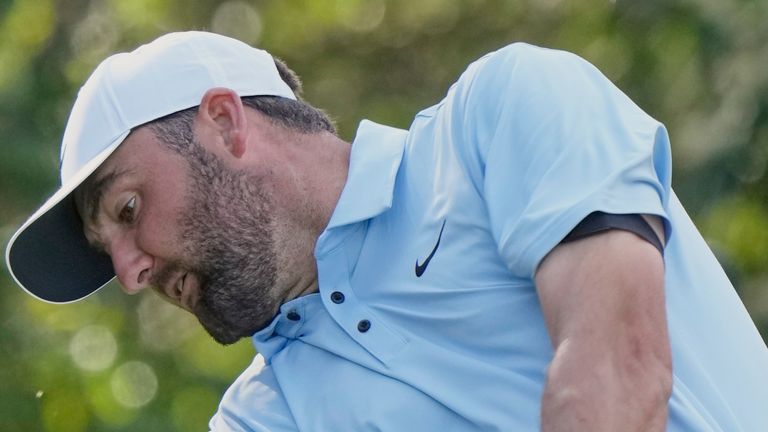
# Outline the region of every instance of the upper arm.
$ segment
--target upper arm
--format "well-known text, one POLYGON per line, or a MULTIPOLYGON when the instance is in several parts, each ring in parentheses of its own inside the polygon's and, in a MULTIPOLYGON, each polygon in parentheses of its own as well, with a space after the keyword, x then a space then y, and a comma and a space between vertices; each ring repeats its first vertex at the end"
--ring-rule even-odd
POLYGON ((663 258, 656 247, 633 233, 621 230, 609 230, 602 233, 559 245, 546 256, 536 273, 535 280, 542 310, 554 349, 554 355, 547 372, 547 379, 542 399, 542 430, 562 430, 574 427, 580 430, 664 430, 667 419, 667 405, 672 389, 672 366, 665 310, 663 258))
POLYGON ((553 345, 557 347, 566 340, 585 346, 594 353, 599 346, 604 351, 616 350, 637 358, 646 354, 668 363, 669 353, 665 310, 664 265, 662 256, 651 244, 629 231, 612 230, 583 239, 558 245, 545 257, 536 273, 535 280, 542 310, 553 345))

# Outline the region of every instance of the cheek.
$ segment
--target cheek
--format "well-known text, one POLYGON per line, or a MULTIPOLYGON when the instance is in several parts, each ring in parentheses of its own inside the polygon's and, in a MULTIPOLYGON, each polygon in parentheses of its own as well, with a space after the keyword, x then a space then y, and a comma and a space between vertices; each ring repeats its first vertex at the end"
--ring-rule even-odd
POLYGON ((179 219, 186 210, 183 205, 183 194, 164 194, 150 195, 146 197, 144 210, 137 227, 140 240, 145 247, 155 255, 168 260, 180 260, 179 253, 181 248, 179 244, 181 233, 178 224, 179 219))

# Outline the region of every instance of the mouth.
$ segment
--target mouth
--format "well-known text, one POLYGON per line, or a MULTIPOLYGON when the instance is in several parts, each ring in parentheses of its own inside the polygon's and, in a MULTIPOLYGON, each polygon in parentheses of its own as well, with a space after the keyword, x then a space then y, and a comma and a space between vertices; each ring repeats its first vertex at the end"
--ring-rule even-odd
POLYGON ((189 273, 182 273, 173 284, 169 284, 164 291, 165 296, 172 302, 185 309, 191 311, 193 306, 192 301, 194 296, 192 294, 192 278, 188 278, 189 273))
POLYGON ((179 279, 177 283, 177 300, 181 307, 191 312, 194 311, 198 298, 198 294, 199 294, 195 285, 195 278, 188 273, 184 273, 179 279))
POLYGON ((187 275, 186 273, 179 277, 174 286, 174 288, 171 296, 174 300, 181 301, 184 293, 184 282, 187 275))

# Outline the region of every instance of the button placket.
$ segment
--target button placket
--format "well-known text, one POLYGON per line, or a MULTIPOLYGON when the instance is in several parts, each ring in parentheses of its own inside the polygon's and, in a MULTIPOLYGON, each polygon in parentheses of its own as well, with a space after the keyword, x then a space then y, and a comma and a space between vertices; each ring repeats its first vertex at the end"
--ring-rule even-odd
POLYGON ((325 308, 336 323, 365 349, 379 360, 386 361, 399 353, 407 341, 381 321, 365 303, 360 302, 350 284, 351 270, 359 253, 365 231, 356 226, 353 233, 361 238, 350 235, 340 247, 329 250, 324 250, 317 257, 319 286, 325 308))

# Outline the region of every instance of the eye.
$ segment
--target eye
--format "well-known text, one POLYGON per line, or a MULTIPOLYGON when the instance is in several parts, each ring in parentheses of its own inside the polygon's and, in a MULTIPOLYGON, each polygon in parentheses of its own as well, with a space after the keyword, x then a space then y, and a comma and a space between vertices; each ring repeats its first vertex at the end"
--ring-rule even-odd
POLYGON ((118 216, 118 220, 123 223, 130 223, 134 221, 135 217, 136 197, 132 196, 126 203, 120 211, 118 216))

